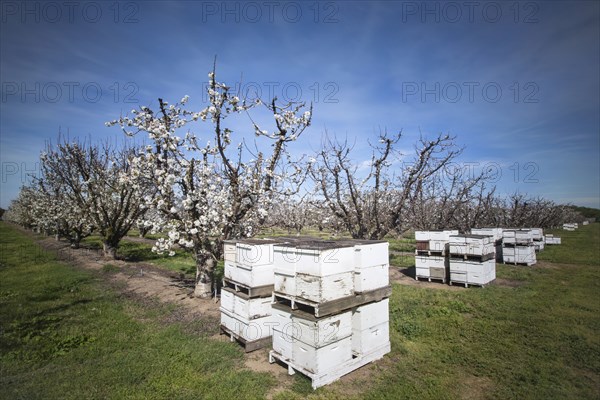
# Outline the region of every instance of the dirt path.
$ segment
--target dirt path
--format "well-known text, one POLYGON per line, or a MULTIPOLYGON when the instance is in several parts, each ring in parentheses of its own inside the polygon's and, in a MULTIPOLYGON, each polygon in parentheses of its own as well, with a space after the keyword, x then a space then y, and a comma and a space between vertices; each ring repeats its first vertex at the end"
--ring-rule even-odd
POLYGON ((183 311, 182 318, 190 320, 205 315, 213 317, 219 317, 219 305, 213 300, 192 297, 193 287, 188 286, 185 281, 181 280, 178 273, 163 270, 147 263, 129 262, 118 260, 110 260, 103 258, 100 251, 85 248, 77 249, 71 249, 67 243, 50 238, 46 238, 37 241, 43 248, 56 254, 58 258, 76 266, 95 271, 100 271, 108 264, 118 267, 119 271, 112 274, 107 274, 108 278, 123 285, 122 291, 127 294, 156 299, 163 303, 177 304, 183 311))

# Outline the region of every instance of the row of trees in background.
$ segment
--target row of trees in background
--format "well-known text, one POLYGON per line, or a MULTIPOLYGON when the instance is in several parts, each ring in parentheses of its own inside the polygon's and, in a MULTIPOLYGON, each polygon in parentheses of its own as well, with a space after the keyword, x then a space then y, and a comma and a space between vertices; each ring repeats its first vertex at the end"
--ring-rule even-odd
POLYGON ((72 141, 60 136, 57 145, 49 144, 41 156, 41 175, 30 185, 23 188, 10 207, 7 218, 27 227, 68 239, 77 248, 81 240, 92 233, 101 235, 106 257, 116 257, 119 242, 133 228, 162 235, 153 248, 154 252, 174 254, 174 248, 182 248, 192 253, 196 261, 196 296, 210 296, 214 288, 214 271, 218 260, 223 258, 223 240, 252 236, 261 229, 278 227, 298 234, 307 227, 365 239, 381 239, 389 235, 400 235, 410 229, 459 229, 465 231, 477 226, 549 227, 579 220, 573 209, 540 198, 532 199, 519 194, 504 198, 496 195, 485 171, 475 177, 458 168, 456 161, 462 151, 455 138, 445 135, 419 140, 412 155, 400 154, 398 147, 403 135, 383 132, 371 146, 372 156, 369 163, 357 163, 352 144, 326 135, 322 148, 309 159, 293 159, 287 149, 311 124, 312 108, 302 103, 281 103, 276 99, 247 101, 242 93, 233 93, 226 84, 217 82, 214 70, 209 73, 208 106, 198 111, 188 109, 188 97, 173 105, 159 98, 157 108, 142 107, 106 124, 119 126, 127 136, 144 135, 149 144, 119 146, 72 141), (234 131, 240 120, 255 137, 253 142, 234 131))

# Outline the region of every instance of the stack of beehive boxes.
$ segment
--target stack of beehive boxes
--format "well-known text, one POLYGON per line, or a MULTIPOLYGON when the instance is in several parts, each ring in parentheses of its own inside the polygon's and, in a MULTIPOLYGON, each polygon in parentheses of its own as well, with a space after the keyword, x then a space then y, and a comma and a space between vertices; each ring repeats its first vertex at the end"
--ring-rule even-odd
POLYGON ((535 251, 540 251, 544 250, 544 240, 543 229, 541 228, 532 228, 530 229, 532 236, 535 251))
POLYGON ((446 256, 446 249, 451 235, 459 234, 457 230, 448 230, 444 231, 415 231, 416 244, 415 257, 415 279, 425 278, 430 281, 433 279, 446 281, 448 277, 448 260, 446 256))
POLYGON ((561 239, 560 237, 556 237, 552 234, 546 234, 545 237, 545 244, 548 245, 557 245, 561 244, 561 239))
POLYGON ((481 235, 451 235, 449 243, 449 255, 450 285, 454 282, 463 283, 466 287, 469 285, 475 285, 484 286, 496 278, 495 269, 495 243, 493 236, 481 235))
POLYGON ((529 266, 536 264, 536 256, 533 241, 533 236, 530 230, 526 229, 505 229, 503 232, 503 262, 507 264, 524 264, 529 266))
POLYGON ((391 293, 389 284, 388 243, 376 241, 298 241, 274 246, 274 268, 273 319, 273 349, 269 355, 270 363, 279 360, 286 364, 290 374, 299 371, 311 378, 313 389, 331 382, 361 366, 380 358, 390 351, 388 298, 391 293))
POLYGON ((587 225, 590 223, 588 222, 590 221, 586 220, 582 222, 582 225, 587 225))
POLYGON ((564 224, 563 225, 563 229, 569 231, 575 231, 573 230, 578 229, 578 224, 576 223, 566 223, 564 224))
POLYGON ((502 255, 502 244, 503 232, 502 228, 494 227, 496 228, 475 228, 471 229, 471 234, 476 235, 481 235, 490 236, 494 239, 495 246, 496 262, 503 262, 502 255))
POLYGON ((223 286, 221 292, 221 331, 230 335, 232 341, 237 340, 243 344, 247 352, 268 346, 271 342, 271 330, 272 320, 271 301, 274 279, 274 259, 273 246, 281 242, 274 240, 265 240, 247 239, 236 241, 226 241, 224 245, 224 273, 223 286))

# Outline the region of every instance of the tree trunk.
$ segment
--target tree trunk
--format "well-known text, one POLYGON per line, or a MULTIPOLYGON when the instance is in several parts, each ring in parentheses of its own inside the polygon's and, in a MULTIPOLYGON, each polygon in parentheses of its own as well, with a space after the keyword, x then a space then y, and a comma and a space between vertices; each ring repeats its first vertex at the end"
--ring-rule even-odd
POLYGON ((117 246, 112 244, 108 242, 103 242, 103 256, 112 259, 116 259, 117 247, 117 246))
POLYGON ((205 254, 197 255, 196 260, 196 265, 197 269, 196 274, 196 281, 194 293, 194 297, 207 298, 212 297, 213 280, 214 274, 215 262, 213 258, 205 254))

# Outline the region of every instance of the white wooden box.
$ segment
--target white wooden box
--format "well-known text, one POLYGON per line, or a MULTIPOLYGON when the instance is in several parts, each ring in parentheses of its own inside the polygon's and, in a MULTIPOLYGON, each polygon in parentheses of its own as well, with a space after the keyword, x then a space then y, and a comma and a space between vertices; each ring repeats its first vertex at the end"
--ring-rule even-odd
POLYGON ((451 236, 450 241, 450 253, 453 254, 471 255, 482 256, 495 253, 495 245, 491 236, 473 235, 457 235, 455 236, 451 236))
POLYGON ((224 289, 226 288, 222 288, 221 293, 220 301, 221 305, 221 308, 225 309, 226 311, 230 313, 234 313, 235 303, 235 295, 231 292, 224 289))
POLYGON ((432 251, 440 252, 444 252, 448 243, 448 240, 430 240, 429 246, 429 250, 432 251))
POLYGON ((416 273, 416 277, 430 278, 430 271, 429 267, 425 268, 421 268, 416 268, 415 275, 416 273))
POLYGON ((495 260, 489 260, 481 262, 480 261, 460 260, 450 259, 450 273, 452 282, 460 282, 470 284, 484 285, 495 279, 495 260))
POLYGON ((513 247, 503 247, 503 263, 518 263, 535 264, 537 260, 536 259, 535 249, 534 246, 517 246, 513 247))
POLYGON ((280 354, 283 357, 289 360, 291 360, 293 356, 293 342, 294 340, 289 333, 278 329, 276 326, 273 330, 273 336, 272 340, 273 350, 280 354))
POLYGON ((352 313, 352 331, 361 331, 389 321, 389 299, 384 299, 380 301, 356 307, 352 313))
POLYGON ((428 241, 431 239, 430 232, 428 231, 415 231, 415 240, 418 241, 428 241))
POLYGON ((271 285, 274 283, 274 271, 273 264, 264 265, 251 267, 246 265, 228 262, 225 262, 224 269, 224 276, 228 279, 249 287, 257 287, 271 285))
POLYGON ((356 293, 360 293, 384 287, 389 285, 389 264, 385 263, 386 264, 371 266, 373 267, 363 268, 354 271, 354 290, 356 293))
POLYGON ((435 256, 429 256, 429 267, 432 268, 445 268, 446 261, 445 257, 435 256))
POLYGON ((355 264, 355 252, 354 245, 351 245, 347 242, 335 243, 325 242, 314 243, 297 246, 298 261, 296 263, 296 272, 321 277, 328 276, 353 271, 355 264))
POLYGON ((299 255, 297 249, 290 244, 282 244, 278 245, 274 245, 273 254, 273 262, 275 267, 279 270, 286 270, 292 272, 296 272, 296 265, 299 259, 299 255))
POLYGON ((272 309, 271 314, 274 329, 277 329, 281 331, 285 331, 292 321, 290 312, 279 308, 275 305, 272 309))
POLYGON ((296 274, 296 296, 318 303, 325 302, 349 296, 354 294, 353 279, 353 272, 339 273, 341 274, 322 276, 317 276, 299 273, 296 274))
POLYGON ((316 348, 297 340, 293 341, 293 345, 292 357, 294 364, 307 370, 313 373, 319 374, 327 372, 352 359, 352 339, 350 336, 322 347, 316 348))
POLYGON ((293 329, 291 329, 293 339, 298 340, 312 347, 319 348, 347 337, 352 334, 352 322, 353 320, 352 311, 347 311, 342 313, 316 319, 310 319, 302 318, 292 314, 292 321, 293 329))
POLYGON ((533 240, 542 240, 543 238, 543 229, 541 228, 531 228, 530 231, 531 231, 531 235, 533 240))
POLYGON ((271 315, 271 297, 261 298, 245 299, 236 295, 234 299, 235 300, 234 313, 243 316, 247 316, 250 320, 257 319, 262 317, 271 315))
POLYGON ((225 240, 227 241, 224 241, 224 261, 226 262, 235 263, 236 261, 236 241, 229 240, 225 240))
POLYGON ((353 331, 352 336, 352 351, 359 354, 366 354, 389 343, 389 322, 386 321, 378 325, 373 326, 363 330, 357 331, 353 331))
POLYGON ((269 265, 273 265, 273 246, 274 242, 266 240, 260 240, 251 240, 241 241, 236 243, 236 264, 251 267, 269 265), (265 242, 267 243, 260 243, 265 242))
POLYGON ((415 267, 418 269, 429 268, 429 257, 427 256, 415 256, 415 267))
POLYGON ((250 320, 239 315, 230 313, 221 307, 220 309, 221 313, 221 324, 235 334, 248 341, 253 341, 267 337, 272 335, 272 321, 271 316, 266 316, 258 319, 250 320))
POLYGON ((471 229, 471 234, 476 235, 480 235, 491 236, 495 242, 496 241, 501 240, 503 236, 503 229, 501 228, 475 228, 471 229))
POLYGON ((534 244, 534 249, 537 251, 543 251, 545 247, 545 245, 544 241, 536 240, 532 243, 534 244))
POLYGON ((297 296, 296 285, 296 273, 292 271, 284 269, 274 268, 274 291, 292 296, 297 296))
POLYGON ((389 243, 382 241, 361 241, 354 247, 355 255, 355 260, 354 267, 356 271, 364 268, 368 268, 378 266, 385 264, 389 264, 389 243))

